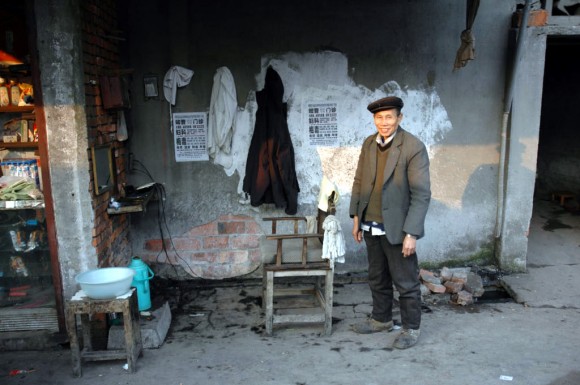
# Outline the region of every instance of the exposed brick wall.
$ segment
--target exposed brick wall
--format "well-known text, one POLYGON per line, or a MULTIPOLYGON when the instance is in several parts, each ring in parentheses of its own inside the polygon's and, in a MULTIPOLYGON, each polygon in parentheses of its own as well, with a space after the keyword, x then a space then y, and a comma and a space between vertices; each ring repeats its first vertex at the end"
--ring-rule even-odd
POLYGON ((113 74, 120 70, 120 55, 119 40, 111 37, 119 33, 116 0, 87 0, 80 3, 82 15, 83 49, 84 80, 85 86, 87 129, 89 145, 112 145, 116 177, 116 191, 109 191, 97 196, 94 192, 94 186, 91 153, 87 154, 90 164, 91 185, 88 192, 93 196, 93 207, 95 218, 93 232, 93 244, 99 257, 99 262, 102 266, 117 265, 125 265, 129 263, 131 254, 131 247, 128 241, 128 235, 130 222, 128 215, 108 215, 107 210, 109 199, 121 190, 126 181, 125 164, 127 150, 125 144, 116 140, 117 124, 117 110, 104 110, 99 83, 99 76, 113 74))
POLYGON ((162 264, 179 265, 186 272, 194 277, 208 279, 222 279, 241 276, 251 273, 261 265, 260 239, 264 233, 254 218, 247 216, 223 215, 216 220, 206 224, 192 228, 181 236, 174 237, 170 240, 152 239, 146 241, 143 254, 139 256, 149 264, 162 264), (162 250, 165 241, 166 253, 162 250))

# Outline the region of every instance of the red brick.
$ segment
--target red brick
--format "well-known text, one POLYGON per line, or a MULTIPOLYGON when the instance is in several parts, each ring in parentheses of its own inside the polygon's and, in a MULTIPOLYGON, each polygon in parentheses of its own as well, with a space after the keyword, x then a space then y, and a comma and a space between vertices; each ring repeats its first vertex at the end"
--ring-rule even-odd
POLYGON ((192 259, 196 261, 197 262, 201 261, 203 262, 214 263, 219 262, 219 253, 217 252, 198 252, 192 254, 192 259))
POLYGON ((451 282, 455 282, 459 283, 464 284, 467 282, 467 277, 462 275, 455 275, 455 273, 451 279, 451 282))
POLYGON ((216 252, 215 264, 226 264, 233 263, 232 258, 230 251, 224 250, 216 252))
POLYGON ((444 283, 444 285, 447 289, 447 293, 457 293, 463 289, 463 283, 459 282, 448 281, 444 283))
POLYGON ((173 239, 173 245, 175 249, 179 251, 190 250, 198 250, 202 249, 201 242, 199 238, 177 238, 173 239))
POLYGON ((241 221, 230 222, 226 222, 220 221, 217 225, 219 235, 220 234, 243 234, 245 231, 245 222, 241 221))
POLYGON ((227 236, 208 236, 203 238, 203 248, 206 249, 224 249, 229 247, 229 237, 227 236))
MULTIPOLYGON (((161 251, 163 248, 163 241, 159 239, 155 239, 153 240, 147 240, 145 243, 145 250, 152 251, 161 251)), ((170 248, 170 244, 169 240, 165 240, 165 244, 166 248, 170 248)))
POLYGON ((260 237, 257 235, 241 235, 237 236, 232 236, 230 239, 230 244, 233 249, 249 249, 258 248, 260 244, 260 237))
POLYGON ((445 293, 446 291, 446 287, 440 284, 430 283, 432 282, 424 282, 424 284, 431 292, 436 293, 445 293))
POLYGON ((248 251, 246 250, 231 250, 233 251, 227 251, 226 254, 227 261, 226 259, 225 263, 230 264, 237 264, 244 263, 248 261, 248 251))
POLYGON ((199 235, 217 235, 218 233, 217 228, 217 224, 215 221, 199 226, 195 227, 191 229, 185 234, 184 233, 184 237, 189 237, 199 235))
POLYGON ((474 303, 472 294, 466 291, 463 290, 458 293, 453 295, 451 300, 457 304, 464 306, 469 305, 474 303))
POLYGON ((218 220, 223 222, 240 221, 253 220, 253 218, 248 216, 242 215, 223 215, 219 217, 218 220))
POLYGON ((435 276, 432 272, 422 269, 420 271, 420 276, 422 280, 426 283, 430 283, 434 285, 439 285, 442 283, 441 282, 440 278, 435 276))

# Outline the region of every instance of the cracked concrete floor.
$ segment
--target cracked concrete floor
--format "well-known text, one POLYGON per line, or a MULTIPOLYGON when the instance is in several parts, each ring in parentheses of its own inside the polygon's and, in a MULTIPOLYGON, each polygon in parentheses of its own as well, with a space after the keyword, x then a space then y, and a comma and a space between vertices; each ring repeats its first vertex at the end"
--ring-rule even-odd
POLYGON ((137 372, 132 374, 122 369, 123 361, 90 362, 83 364, 83 378, 75 379, 71 374, 69 350, 46 352, 0 352, 0 373, 17 368, 35 368, 34 372, 1 379, 2 384, 138 384, 143 385, 158 384, 291 384, 400 384, 503 384, 502 376, 513 379, 507 383, 533 385, 560 385, 580 383, 577 330, 580 326, 580 309, 535 308, 508 301, 497 303, 480 303, 464 307, 449 304, 443 296, 429 299, 424 307, 422 333, 418 346, 403 351, 390 348, 397 332, 368 335, 357 335, 350 331, 350 325, 370 313, 370 294, 367 284, 338 279, 334 291, 333 335, 321 336, 322 326, 276 327, 272 337, 264 336, 260 286, 256 283, 211 287, 183 288, 177 294, 181 301, 172 304, 173 321, 165 342, 159 349, 147 349, 137 363, 137 372))
POLYGON ((569 279, 569 273, 579 266, 578 240, 580 217, 541 201, 531 224, 529 247, 530 272, 503 278, 519 300, 482 303, 464 307, 449 304, 444 295, 425 298, 421 337, 417 346, 407 350, 392 350, 391 345, 398 332, 358 335, 350 331, 350 325, 370 313, 370 294, 367 284, 348 277, 335 277, 333 335, 321 336, 322 327, 317 325, 297 327, 276 328, 272 337, 265 336, 261 306, 261 289, 258 282, 224 283, 215 286, 168 288, 166 298, 171 304, 173 321, 164 344, 159 349, 147 349, 137 363, 137 373, 128 373, 123 368, 124 361, 91 362, 83 364, 83 378, 72 378, 69 350, 65 346, 60 350, 36 352, 0 352, 0 384, 88 384, 190 385, 200 384, 377 385, 389 384, 406 385, 440 384, 451 385, 479 384, 552 385, 580 385, 580 357, 579 353, 580 307, 577 303, 580 291, 580 279, 569 279), (7 376, 12 369, 35 369, 29 373, 7 376))

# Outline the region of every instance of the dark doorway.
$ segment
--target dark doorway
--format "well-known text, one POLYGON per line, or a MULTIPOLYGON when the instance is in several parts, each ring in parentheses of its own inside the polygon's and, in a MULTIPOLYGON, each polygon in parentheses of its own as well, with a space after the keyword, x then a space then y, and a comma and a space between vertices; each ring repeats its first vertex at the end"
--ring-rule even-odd
POLYGON ((549 37, 547 43, 539 139, 536 184, 535 195, 536 199, 551 199, 554 192, 572 194, 570 198, 565 197, 566 205, 573 209, 580 192, 580 57, 580 37, 549 37))
MULTIPOLYGON (((565 269, 580 262, 578 251, 580 228, 580 212, 578 204, 580 197, 580 57, 580 37, 549 37, 547 43, 539 137, 536 181, 533 212, 531 220, 528 241, 527 266, 529 274, 542 274, 541 269, 565 269)), ((561 282, 566 282, 567 277, 562 275, 561 282)))

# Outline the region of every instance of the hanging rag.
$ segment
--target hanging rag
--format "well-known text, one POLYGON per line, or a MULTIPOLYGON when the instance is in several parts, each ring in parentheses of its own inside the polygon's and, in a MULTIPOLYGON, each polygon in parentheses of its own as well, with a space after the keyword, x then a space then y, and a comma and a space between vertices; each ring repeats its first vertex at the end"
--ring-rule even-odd
POLYGON ((172 66, 166 73, 164 78, 163 85, 164 95, 169 104, 170 122, 170 129, 172 132, 172 107, 176 102, 176 95, 178 87, 183 87, 189 84, 194 72, 186 68, 178 66, 172 66))
POLYGON ((232 159, 229 155, 231 150, 231 144, 237 110, 237 95, 233 76, 227 67, 221 67, 217 69, 213 79, 214 81, 211 97, 208 121, 208 139, 207 147, 209 156, 215 163, 227 168, 231 167, 232 159))
POLYGON ((457 52, 453 70, 457 70, 467 65, 468 62, 475 59, 475 38, 472 32, 472 29, 478 9, 480 0, 467 0, 466 21, 466 29, 461 34, 461 45, 457 52))
POLYGON ((119 110, 117 114, 117 126, 116 139, 119 141, 124 141, 128 139, 128 134, 126 120, 125 115, 123 110, 119 110))
POLYGON ((332 267, 335 262, 345 263, 345 242, 340 223, 334 215, 328 215, 323 223, 324 234, 324 238, 322 256, 323 259, 329 259, 332 267))

